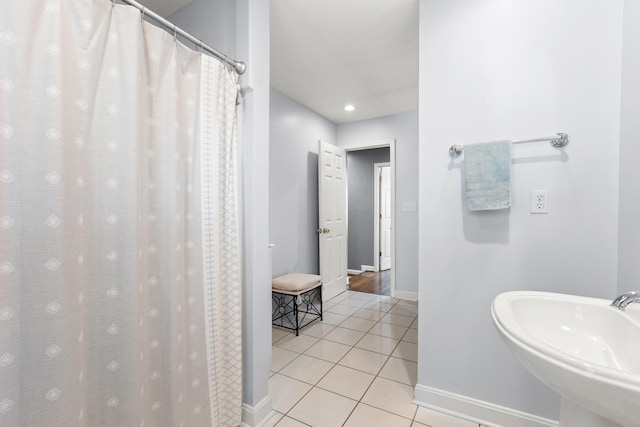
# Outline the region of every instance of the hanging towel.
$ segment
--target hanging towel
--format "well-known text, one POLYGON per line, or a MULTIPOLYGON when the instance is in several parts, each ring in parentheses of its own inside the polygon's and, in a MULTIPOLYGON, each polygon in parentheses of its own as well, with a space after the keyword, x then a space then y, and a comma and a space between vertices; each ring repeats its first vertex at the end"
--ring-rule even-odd
POLYGON ((467 206, 470 211, 507 209, 511 205, 510 193, 511 141, 499 141, 498 142, 464 145, 464 164, 467 206))

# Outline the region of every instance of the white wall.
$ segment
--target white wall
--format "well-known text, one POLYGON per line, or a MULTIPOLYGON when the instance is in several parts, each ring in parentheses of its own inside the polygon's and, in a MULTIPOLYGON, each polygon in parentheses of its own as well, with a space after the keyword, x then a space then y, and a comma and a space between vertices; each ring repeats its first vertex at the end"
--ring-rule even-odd
POLYGON ((527 373, 499 339, 490 317, 490 304, 500 292, 523 289, 552 291, 610 298, 616 293, 618 210, 618 167, 622 32, 622 0, 448 0, 420 0, 420 215, 420 257, 419 262, 420 302, 419 370, 416 397, 427 387, 443 390, 556 420, 559 413, 559 397, 527 373), (447 151, 451 144, 543 136, 566 131, 572 140, 564 155, 544 143, 515 146, 512 168, 512 206, 510 210, 470 214, 466 208, 461 187, 463 159, 450 161, 447 151), (528 208, 531 189, 549 189, 551 212, 547 215, 531 215, 528 208))
POLYGON ((418 213, 414 212, 402 212, 402 202, 418 202, 418 112, 407 112, 379 118, 337 125, 337 144, 346 147, 387 139, 395 139, 396 145, 396 291, 418 292, 418 213))
POLYGON ((640 157, 640 122, 638 118, 640 107, 640 1, 624 1, 623 43, 622 94, 620 165, 620 198, 619 231, 618 294, 633 290, 640 290, 640 228, 637 223, 640 216, 640 170, 637 161, 640 157))
POLYGON ((318 259, 318 237, 315 230, 318 226, 318 141, 322 140, 332 144, 336 144, 336 125, 304 106, 276 90, 272 88, 270 106, 270 153, 269 158, 270 168, 269 203, 270 223, 269 227, 270 241, 276 245, 273 250, 273 277, 292 272, 319 274, 318 259))

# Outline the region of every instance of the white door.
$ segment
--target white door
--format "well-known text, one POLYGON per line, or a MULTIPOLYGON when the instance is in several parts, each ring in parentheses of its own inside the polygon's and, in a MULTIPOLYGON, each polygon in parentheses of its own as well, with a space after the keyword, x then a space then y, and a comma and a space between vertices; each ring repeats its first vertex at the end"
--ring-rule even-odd
POLYGON ((319 237, 319 250, 320 272, 324 286, 323 291, 323 300, 327 300, 346 290, 347 280, 347 237, 346 220, 347 216, 346 195, 346 153, 344 149, 319 141, 318 171, 319 193, 319 226, 317 230, 319 237))
POLYGON ((380 168, 380 195, 379 199, 380 207, 380 227, 379 234, 380 240, 379 244, 380 252, 379 266, 380 271, 391 269, 391 182, 391 170, 390 166, 385 166, 380 168))

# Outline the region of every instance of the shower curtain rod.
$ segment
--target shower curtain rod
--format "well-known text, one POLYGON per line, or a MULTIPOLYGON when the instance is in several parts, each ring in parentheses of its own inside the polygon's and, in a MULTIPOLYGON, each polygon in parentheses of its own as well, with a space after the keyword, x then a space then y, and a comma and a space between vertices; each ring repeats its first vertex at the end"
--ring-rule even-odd
POLYGON ((145 6, 133 0, 119 0, 122 2, 139 9, 142 13, 143 17, 148 16, 162 25, 171 30, 176 34, 180 35, 202 49, 210 53, 220 60, 232 66, 240 76, 246 71, 246 64, 243 62, 237 61, 209 46, 189 33, 183 30, 161 16, 145 7, 145 6))

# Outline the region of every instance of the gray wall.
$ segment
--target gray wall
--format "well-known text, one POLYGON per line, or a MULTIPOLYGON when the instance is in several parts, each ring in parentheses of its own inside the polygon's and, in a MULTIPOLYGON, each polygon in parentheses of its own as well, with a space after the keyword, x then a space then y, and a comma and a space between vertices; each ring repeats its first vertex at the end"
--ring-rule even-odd
POLYGON ((270 174, 269 193, 270 241, 276 245, 273 250, 273 269, 272 273, 274 277, 291 272, 319 274, 318 257, 318 237, 315 230, 318 226, 318 141, 322 140, 335 145, 336 137, 336 125, 278 91, 272 88, 270 106, 270 174))
MULTIPOLYGON (((169 21, 186 30, 196 37, 217 50, 234 58, 236 50, 236 0, 194 0, 193 2, 168 17, 169 21)), ((188 46, 192 46, 192 42, 185 42, 188 46)))
POLYGON ((375 194, 374 163, 380 163, 389 162, 390 154, 389 148, 379 148, 370 150, 354 151, 347 152, 348 200, 348 269, 360 270, 363 265, 373 266, 375 261, 374 252, 374 216, 375 208, 374 204, 375 194))
POLYGON ((418 291, 418 212, 406 212, 401 209, 404 202, 418 202, 418 112, 407 112, 379 118, 338 125, 337 134, 337 142, 339 146, 347 147, 359 144, 369 143, 385 139, 395 139, 396 150, 395 154, 396 160, 396 289, 400 295, 404 292, 409 292, 413 297, 418 291))
POLYGON ((618 294, 633 290, 640 290, 640 262, 640 228, 637 221, 640 216, 640 170, 636 161, 640 156, 640 124, 636 118, 640 109, 640 43, 640 2, 624 1, 622 84, 622 93, 620 165, 620 188, 618 286, 618 294))
POLYGON ((538 290, 610 298, 616 293, 618 213, 619 148, 622 34, 622 0, 521 0, 512 8, 500 0, 420 0, 420 256, 419 349, 417 401, 438 389, 553 419, 559 416, 559 397, 527 372, 502 343, 491 320, 490 307, 495 295, 510 290, 538 290), (462 198, 462 159, 450 161, 446 152, 451 144, 544 136, 565 131, 572 137, 564 155, 544 143, 514 146, 512 169, 512 207, 506 211, 469 213, 462 198), (528 208, 532 189, 549 189, 549 215, 531 215, 528 208))

